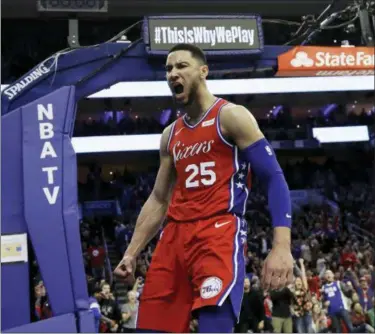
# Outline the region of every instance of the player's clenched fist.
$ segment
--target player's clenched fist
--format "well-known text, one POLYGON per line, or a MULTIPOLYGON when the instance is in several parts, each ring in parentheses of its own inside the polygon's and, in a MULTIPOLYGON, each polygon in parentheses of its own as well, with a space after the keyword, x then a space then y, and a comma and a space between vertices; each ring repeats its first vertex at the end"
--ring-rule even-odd
POLYGON ((283 288, 288 285, 293 283, 293 258, 289 247, 283 246, 274 246, 265 260, 262 272, 262 285, 265 290, 274 289, 279 289, 283 288))
POLYGON ((136 265, 136 258, 131 255, 129 255, 125 254, 123 258, 115 269, 114 274, 119 277, 132 281, 136 280, 135 279, 134 277, 136 265))

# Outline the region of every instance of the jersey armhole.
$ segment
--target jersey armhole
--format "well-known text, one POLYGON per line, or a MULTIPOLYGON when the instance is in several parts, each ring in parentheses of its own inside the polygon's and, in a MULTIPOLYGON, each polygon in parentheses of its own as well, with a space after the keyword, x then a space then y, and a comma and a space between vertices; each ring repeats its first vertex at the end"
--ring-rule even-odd
POLYGON ((178 120, 175 120, 171 127, 171 128, 168 139, 167 146, 167 151, 170 155, 171 151, 170 153, 170 147, 171 141, 173 137, 174 132, 176 124, 178 120))
POLYGON ((217 113, 216 122, 216 126, 217 132, 219 136, 223 143, 232 148, 235 146, 232 144, 226 139, 225 138, 221 131, 220 120, 220 115, 223 107, 229 104, 227 103, 223 103, 225 104, 221 105, 217 113))

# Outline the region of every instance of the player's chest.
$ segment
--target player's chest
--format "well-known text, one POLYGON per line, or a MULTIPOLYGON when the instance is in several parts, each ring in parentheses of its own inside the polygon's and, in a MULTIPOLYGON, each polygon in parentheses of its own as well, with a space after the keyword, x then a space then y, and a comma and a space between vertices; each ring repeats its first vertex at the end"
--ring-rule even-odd
POLYGON ((176 167, 181 166, 185 166, 191 163, 196 162, 204 161, 211 157, 216 155, 220 147, 218 147, 218 142, 217 138, 210 137, 206 136, 200 136, 200 138, 195 138, 195 136, 191 136, 191 138, 181 138, 172 142, 170 152, 173 157, 174 162, 176 167))

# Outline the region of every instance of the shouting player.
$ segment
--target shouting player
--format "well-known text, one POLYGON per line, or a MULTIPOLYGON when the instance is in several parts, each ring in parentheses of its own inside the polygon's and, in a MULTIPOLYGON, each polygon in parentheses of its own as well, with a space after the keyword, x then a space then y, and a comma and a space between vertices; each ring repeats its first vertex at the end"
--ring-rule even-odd
POLYGON ((149 242, 159 231, 165 218, 167 222, 152 258, 140 303, 137 326, 139 332, 188 332, 191 312, 195 311, 198 317, 199 332, 232 332, 240 311, 245 273, 244 247, 246 242, 247 225, 244 219, 249 188, 251 168, 268 191, 268 201, 274 229, 273 246, 265 262, 262 275, 263 287, 267 289, 280 289, 293 281, 293 261, 290 248, 291 206, 289 190, 273 149, 264 137, 251 113, 242 106, 236 105, 215 96, 208 90, 206 81, 209 71, 205 55, 198 47, 188 44, 178 44, 170 50, 166 63, 166 74, 168 83, 175 99, 185 114, 164 130, 161 140, 160 153, 160 167, 153 190, 140 212, 132 239, 120 263, 115 270, 116 276, 133 277, 137 257, 149 242))

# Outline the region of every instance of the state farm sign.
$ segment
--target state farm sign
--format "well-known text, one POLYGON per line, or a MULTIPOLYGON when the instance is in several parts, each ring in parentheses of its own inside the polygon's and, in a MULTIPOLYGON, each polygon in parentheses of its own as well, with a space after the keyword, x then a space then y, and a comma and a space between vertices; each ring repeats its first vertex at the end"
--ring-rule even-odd
POLYGON ((302 47, 296 47, 289 51, 278 56, 278 69, 277 76, 327 76, 350 75, 375 75, 375 60, 374 49, 369 47, 302 47))

